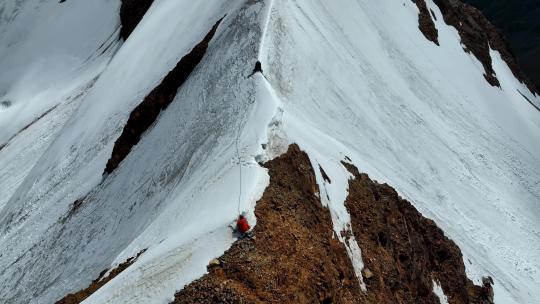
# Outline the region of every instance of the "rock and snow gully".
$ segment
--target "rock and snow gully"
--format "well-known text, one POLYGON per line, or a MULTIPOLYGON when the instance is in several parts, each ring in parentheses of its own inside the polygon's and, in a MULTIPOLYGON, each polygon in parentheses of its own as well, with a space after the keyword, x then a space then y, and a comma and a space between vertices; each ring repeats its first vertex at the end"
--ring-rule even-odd
POLYGON ((534 304, 540 297, 540 114, 540 97, 517 66, 505 41, 478 11, 455 0, 378 1, 274 0, 193 1, 183 0, 72 0, 60 1, 15 0, 0 3, 0 70, 11 71, 0 76, 0 274, 0 302, 11 303, 523 303, 534 304), (247 210, 256 238, 235 240, 228 227, 240 210, 247 210), (220 262, 206 268, 212 258, 220 262))

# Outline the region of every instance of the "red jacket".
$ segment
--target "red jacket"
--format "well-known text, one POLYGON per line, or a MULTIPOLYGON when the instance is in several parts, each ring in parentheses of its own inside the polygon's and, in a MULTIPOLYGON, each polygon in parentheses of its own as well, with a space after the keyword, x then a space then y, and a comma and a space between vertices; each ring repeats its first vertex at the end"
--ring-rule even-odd
POLYGON ((237 221, 237 228, 240 233, 246 233, 248 230, 249 232, 250 226, 246 218, 239 218, 237 221))

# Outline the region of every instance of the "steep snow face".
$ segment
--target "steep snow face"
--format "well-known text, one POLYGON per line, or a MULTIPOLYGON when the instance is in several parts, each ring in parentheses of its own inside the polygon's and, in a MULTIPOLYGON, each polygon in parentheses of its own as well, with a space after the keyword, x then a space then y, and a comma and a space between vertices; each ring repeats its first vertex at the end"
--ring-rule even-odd
MULTIPOLYGON (((391 184, 426 216, 433 219, 462 249, 469 276, 479 283, 481 275, 491 275, 495 281, 495 303, 534 303, 540 296, 540 157, 540 113, 519 94, 518 90, 534 102, 540 101, 517 81, 496 52, 492 52, 493 64, 502 88, 491 87, 484 79, 482 65, 462 48, 457 31, 445 24, 437 6, 428 0, 428 6, 436 13, 440 47, 427 40, 418 29, 418 9, 411 1, 347 1, 275 0, 262 60, 265 74, 283 104, 283 127, 291 142, 297 142, 328 175, 332 183, 346 180, 347 176, 339 162, 347 156, 363 171, 382 182, 391 184)), ((329 191, 329 205, 341 206, 344 195, 329 191)), ((337 213, 337 231, 347 222, 346 215, 337 213)))
MULTIPOLYGON (((427 1, 437 16, 440 48, 424 38, 418 27, 418 7, 409 1, 250 0, 220 1, 156 0, 126 42, 118 41, 118 0, 69 0, 61 4, 51 1, 25 0, 0 3, 0 69, 12 71, 12 75, 0 74, 0 100, 10 100, 9 106, 0 107, 0 144, 10 142, 0 152, 1 193, 0 204, 0 300, 10 303, 49 303, 86 286, 103 270, 149 248, 134 264, 87 299, 86 303, 167 303, 178 289, 205 273, 208 260, 222 254, 234 240, 227 226, 241 209, 250 211, 268 183, 267 173, 256 163, 284 153, 288 143, 296 142, 308 152, 314 168, 324 168, 332 183, 316 170, 322 200, 330 209, 336 234, 350 228, 350 218, 344 206, 350 174, 339 163, 347 157, 360 169, 380 181, 390 183, 426 216, 433 219, 462 248, 469 275, 478 283, 482 275, 493 276, 496 303, 531 303, 540 296, 540 206, 540 114, 520 93, 540 106, 540 100, 517 81, 496 52, 492 52, 493 65, 502 89, 492 87, 484 80, 482 64, 462 50, 456 30, 446 25, 436 5, 427 1), (132 110, 206 34, 217 20, 224 17, 203 59, 179 89, 173 101, 114 172, 102 178, 106 161, 132 110), (263 72, 250 76, 258 58, 262 62, 263 72), (43 115, 35 124, 23 128, 43 115)), ((361 251, 352 241, 348 253, 358 273, 362 267, 361 251)))
POLYGON ((269 90, 261 81, 261 75, 249 76, 255 64, 261 33, 260 17, 266 10, 265 3, 249 1, 193 1, 162 0, 155 3, 133 33, 117 52, 81 101, 77 110, 19 187, 0 213, 1 281, 0 298, 10 303, 49 303, 89 284, 104 268, 121 261, 145 248, 150 248, 131 268, 89 299, 89 303, 152 302, 163 303, 185 284, 203 274, 208 260, 221 254, 233 241, 228 225, 236 216, 239 209, 249 210, 267 184, 267 174, 255 161, 255 156, 262 153, 261 143, 267 142, 266 127, 273 116, 276 106, 271 98, 264 102, 269 90), (204 58, 179 90, 175 99, 115 172, 103 179, 101 175, 114 143, 133 108, 150 92, 184 55, 203 38, 217 20, 224 17, 204 58), (239 194, 239 170, 242 170, 242 188, 239 194), (83 202, 77 209, 73 204, 76 199, 83 202))
POLYGON ((118 18, 119 0, 69 1, 62 3, 56 1, 16 0, 13 1, 3 1, 0 5, 0 64, 2 70, 0 77, 0 102, 6 102, 0 110, 0 145, 5 144, 7 140, 34 119, 61 101, 74 91, 73 84, 87 73, 96 73, 91 67, 111 57, 102 54, 113 48, 117 41, 115 33, 119 27, 118 18))
POLYGON ((82 96, 86 93, 112 56, 120 42, 117 38, 119 25, 118 20, 119 0, 71 1, 63 3, 56 1, 14 0, 0 2, 0 95, 0 176, 2 177, 0 185, 0 211, 5 204, 78 105, 82 96))

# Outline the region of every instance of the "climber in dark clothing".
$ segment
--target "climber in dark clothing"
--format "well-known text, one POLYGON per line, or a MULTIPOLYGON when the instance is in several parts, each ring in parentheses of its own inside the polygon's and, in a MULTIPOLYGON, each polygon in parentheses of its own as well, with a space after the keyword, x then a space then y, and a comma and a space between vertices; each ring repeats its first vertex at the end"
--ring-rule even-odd
POLYGON ((249 78, 255 74, 257 73, 261 73, 261 74, 263 73, 262 66, 261 62, 259 61, 257 61, 254 68, 252 72, 248 77, 249 78))
POLYGON ((486 301, 491 304, 494 303, 494 293, 492 285, 494 283, 492 278, 489 276, 482 278, 482 282, 483 286, 482 285, 483 296, 486 301))

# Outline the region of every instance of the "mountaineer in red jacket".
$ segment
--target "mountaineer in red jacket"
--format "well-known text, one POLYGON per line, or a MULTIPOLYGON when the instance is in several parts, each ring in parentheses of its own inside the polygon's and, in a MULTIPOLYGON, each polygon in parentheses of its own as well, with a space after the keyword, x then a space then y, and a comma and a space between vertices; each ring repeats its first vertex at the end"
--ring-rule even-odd
POLYGON ((243 211, 236 221, 236 225, 234 225, 234 222, 229 226, 238 237, 240 239, 242 239, 246 237, 253 238, 254 238, 253 231, 249 229, 251 228, 247 220, 245 211, 244 213, 243 211))
POLYGON ((237 231, 242 234, 242 235, 246 233, 250 230, 250 226, 244 214, 241 214, 238 218, 236 225, 237 227, 237 231))

